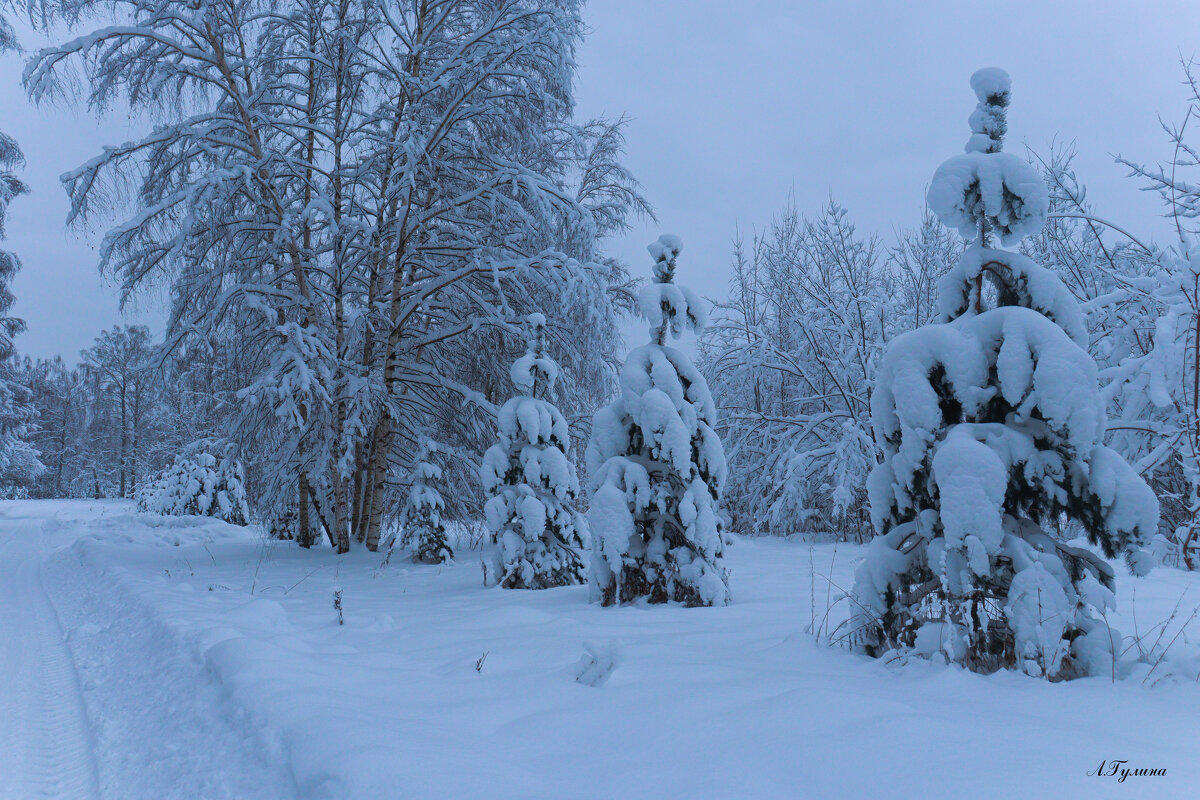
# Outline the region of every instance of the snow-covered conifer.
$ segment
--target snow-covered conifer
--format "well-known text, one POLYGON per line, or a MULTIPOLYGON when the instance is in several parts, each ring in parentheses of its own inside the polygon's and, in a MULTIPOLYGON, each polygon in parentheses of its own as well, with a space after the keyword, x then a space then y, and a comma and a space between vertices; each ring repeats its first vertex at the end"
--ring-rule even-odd
POLYGON ((1109 558, 1123 552, 1132 571, 1142 575, 1151 565, 1143 547, 1156 530, 1159 503, 1145 483, 1116 452, 1104 446, 1105 411, 1078 304, 1056 275, 1022 255, 990 247, 992 234, 1009 243, 1042 228, 1047 202, 1046 187, 1031 166, 1000 151, 1009 83, 1003 71, 985 69, 971 80, 980 100, 967 153, 940 166, 929 189, 929 204, 942 221, 973 241, 958 264, 939 282, 939 321, 894 339, 884 354, 871 402, 876 440, 885 457, 868 479, 873 521, 880 534, 857 572, 854 594, 862 615, 866 649, 875 656, 891 650, 944 656, 978 671, 1013 668, 1059 680, 1111 668, 1114 634, 1100 618, 1113 602, 1113 571, 1091 550, 1066 544, 1053 533, 1067 519, 1109 558))
POLYGON ((432 454, 437 451, 433 443, 426 443, 414 467, 410 491, 400 520, 403 532, 403 541, 411 550, 414 561, 427 564, 439 564, 453 558, 453 552, 448 542, 446 528, 441 517, 445 504, 436 484, 442 477, 442 468, 432 461, 432 454))
POLYGON ((242 464, 232 457, 204 452, 183 454, 155 480, 138 494, 139 510, 167 515, 188 515, 211 516, 236 525, 246 525, 249 518, 242 464))
POLYGON ((716 411, 705 379, 684 354, 666 345, 668 334, 677 339, 686 328, 699 332, 706 324, 706 314, 697 295, 674 282, 677 257, 683 246, 676 236, 664 235, 648 247, 654 261, 653 282, 640 290, 638 307, 650 326, 651 342, 630 352, 620 376, 621 396, 596 414, 586 457, 594 492, 589 513, 592 544, 591 580, 594 597, 605 605, 646 599, 652 603, 675 601, 690 606, 726 605, 729 600, 727 575, 721 561, 723 546, 718 519, 718 507, 727 470, 722 444, 715 431, 716 411))
POLYGON ((552 401, 560 367, 547 353, 544 315, 536 313, 528 315, 529 335, 527 351, 513 363, 509 374, 520 395, 507 400, 498 413, 499 442, 485 453, 481 469, 481 480, 488 499, 485 508, 487 524, 498 547, 497 560, 489 578, 498 581, 503 587, 538 589, 580 583, 585 580, 585 568, 581 553, 586 544, 586 527, 581 514, 575 509, 578 483, 574 466, 568 457, 570 440, 567 422, 552 401))

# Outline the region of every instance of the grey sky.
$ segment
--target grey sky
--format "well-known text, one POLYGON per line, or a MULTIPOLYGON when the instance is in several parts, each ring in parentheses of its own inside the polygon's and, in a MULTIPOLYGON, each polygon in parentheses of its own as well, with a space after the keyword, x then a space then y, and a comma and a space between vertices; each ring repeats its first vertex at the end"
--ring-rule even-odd
MULTIPOLYGON (((1054 134, 1078 140, 1077 170, 1101 212, 1147 235, 1165 234, 1155 198, 1139 191, 1109 156, 1116 152, 1150 161, 1170 156, 1156 116, 1178 121, 1187 107, 1177 56, 1200 51, 1200 4, 1167 2, 876 2, 803 3, 762 0, 592 0, 586 14, 593 31, 579 54, 579 114, 629 114, 628 159, 660 216, 661 229, 682 236, 681 278, 709 297, 723 293, 731 239, 738 224, 745 231, 765 225, 793 190, 800 209, 812 212, 833 193, 848 208, 861 231, 887 234, 918 219, 926 184, 939 162, 961 150, 968 134, 966 118, 975 104, 967 79, 978 66, 1002 66, 1014 78, 1008 149, 1044 145, 1054 134)), ((73 361, 101 329, 119 320, 115 292, 96 275, 93 243, 63 232, 66 203, 56 176, 133 132, 127 120, 111 117, 99 125, 83 114, 30 109, 18 86, 22 59, 8 55, 0 66, 0 127, 21 142, 29 162, 23 175, 35 193, 12 204, 8 245, 26 264, 15 285, 16 312, 30 324, 17 346, 34 357, 62 353, 73 361)), ((658 227, 645 223, 612 247, 639 273, 649 267, 644 245, 657 236, 658 227)))

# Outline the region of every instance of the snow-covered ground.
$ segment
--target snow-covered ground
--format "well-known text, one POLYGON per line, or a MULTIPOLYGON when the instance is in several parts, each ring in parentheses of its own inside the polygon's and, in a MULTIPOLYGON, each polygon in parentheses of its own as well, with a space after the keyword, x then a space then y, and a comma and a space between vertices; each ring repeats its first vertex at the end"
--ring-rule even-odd
MULTIPOLYGON (((727 552, 734 603, 727 608, 599 607, 588 603, 585 586, 530 592, 482 587, 478 553, 462 550, 454 564, 420 567, 360 551, 341 557, 263 541, 250 531, 208 520, 137 515, 127 503, 22 502, 0 505, 0 798, 61 797, 192 798, 592 798, 1192 797, 1200 783, 1200 685, 1187 676, 1188 633, 1175 640, 1172 668, 1136 665, 1130 677, 1051 684, 1011 673, 984 677, 925 661, 891 667, 818 642, 806 630, 850 584, 860 548, 770 540, 738 540, 727 552), (1088 775, 1116 759, 1129 768, 1166 769, 1161 777, 1088 775), (595 686, 576 681, 587 642, 600 659, 588 672, 595 686), (333 604, 340 589, 343 625, 333 604)), ((1127 634, 1145 630, 1165 619, 1188 590, 1160 650, 1200 602, 1200 576, 1161 568, 1145 579, 1119 578, 1120 617, 1110 621, 1127 634)))

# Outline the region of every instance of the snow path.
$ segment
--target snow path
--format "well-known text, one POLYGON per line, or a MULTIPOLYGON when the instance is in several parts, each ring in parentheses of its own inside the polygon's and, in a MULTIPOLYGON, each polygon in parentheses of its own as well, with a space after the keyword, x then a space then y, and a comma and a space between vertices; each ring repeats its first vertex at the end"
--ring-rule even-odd
POLYGON ((0 637, 0 738, 0 799, 44 797, 88 800, 98 797, 98 774, 77 672, 55 609, 46 590, 43 574, 45 547, 41 519, 4 517, 0 531, 0 617, 4 631, 0 637))
MULTIPOLYGON (((0 508, 0 800, 77 800, 291 800, 298 792, 275 742, 228 694, 193 646, 178 639, 148 607, 123 589, 104 566, 93 564, 73 545, 113 526, 127 531, 130 504, 117 501, 7 501, 0 508)), ((152 538, 157 531, 142 526, 140 533, 152 538)))
MULTIPOLYGON (((1162 669, 1144 686, 1145 664, 1124 681, 1097 677, 1054 685, 1010 673, 982 676, 923 661, 895 667, 816 642, 805 628, 844 613, 836 587, 849 585, 862 548, 739 538, 727 553, 736 602, 725 608, 601 607, 588 602, 586 586, 527 592, 482 587, 478 553, 465 548, 457 562, 431 568, 356 550, 345 556, 262 541, 252 531, 209 520, 133 514, 130 503, 77 501, 0 502, 0 638, 0 670, 30 669, 8 620, 28 617, 28 596, 43 585, 54 606, 74 660, 98 773, 99 797, 109 800, 608 800, 612 798, 806 800, 909 797, 1005 800, 1015 797, 1163 798, 1195 796, 1200 770, 1195 720, 1200 719, 1200 645, 1189 632, 1173 646, 1183 670, 1162 669), (610 680, 596 687, 575 682, 579 661, 587 647, 622 653, 610 680), (1094 774, 1103 760, 1167 770, 1164 775, 1127 780, 1094 774), (331 604, 335 588, 343 594, 343 624, 331 604), (15 557, 37 568, 18 581, 15 557)), ((1132 633, 1134 604, 1146 642, 1180 603, 1164 645, 1200 603, 1200 575, 1162 568, 1143 579, 1118 573, 1120 612, 1111 622, 1132 633)), ((0 800, 71 795, 34 782, 5 794, 17 767, 24 782, 30 757, 0 749, 0 800)), ((0 706, 0 740, 24 729, 0 706)))

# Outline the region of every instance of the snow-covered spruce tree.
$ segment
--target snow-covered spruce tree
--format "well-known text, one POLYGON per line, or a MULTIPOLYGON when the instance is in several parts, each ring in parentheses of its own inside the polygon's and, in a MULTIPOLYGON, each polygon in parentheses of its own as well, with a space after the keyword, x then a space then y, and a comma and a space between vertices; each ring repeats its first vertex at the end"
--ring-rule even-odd
POLYGON ((620 375, 621 396, 595 415, 586 460, 594 491, 589 512, 592 547, 591 581, 594 598, 606 605, 647 599, 651 603, 674 601, 690 606, 726 605, 729 601, 728 578, 721 562, 723 547, 717 511, 727 470, 722 444, 715 431, 716 411, 705 379, 684 354, 666 345, 668 334, 677 339, 685 328, 700 332, 707 319, 698 297, 688 289, 674 284, 676 261, 683 244, 676 236, 664 235, 648 247, 654 262, 652 283, 642 288, 639 297, 639 312, 650 324, 651 342, 630 352, 620 375))
POLYGON ((586 544, 586 526, 576 507, 578 483, 574 464, 569 460, 570 438, 566 420, 552 401, 560 367, 547 353, 544 315, 537 313, 528 316, 529 335, 527 351, 511 366, 510 377, 520 394, 504 403, 498 414, 499 442, 485 453, 480 473, 483 489, 488 498, 485 508, 487 524, 498 547, 497 557, 487 581, 497 581, 505 588, 541 589, 584 582, 586 573, 581 553, 586 544))
POLYGON ((1105 412, 1078 305, 1059 278, 1025 257, 989 246, 993 237, 1008 245, 1042 228, 1047 208, 1046 186, 1027 162, 1001 151, 1010 83, 1004 71, 985 68, 970 81, 979 99, 966 154, 949 159, 937 170, 928 193, 929 206, 943 223, 972 241, 959 263, 939 283, 939 321, 895 339, 886 350, 872 398, 875 438, 885 457, 869 478, 872 519, 879 533, 857 573, 854 593, 866 650, 874 656, 893 651, 943 656, 981 673, 1009 667, 1059 680, 1112 669, 1113 643, 1121 640, 1100 618, 1113 602, 1114 576, 1110 566, 1091 550, 1066 544, 1053 534, 1064 521, 1077 526, 1108 558, 1124 552, 1130 570, 1143 575, 1152 564, 1143 547, 1156 530, 1159 506, 1151 490, 1117 453, 1103 445, 1105 412))
POLYGON ((183 454, 154 481, 138 493, 139 510, 167 515, 189 515, 210 516, 237 525, 246 525, 249 519, 246 496, 244 472, 241 463, 236 458, 204 452, 183 454))
POLYGON ((427 564, 440 564, 453 558, 453 552, 448 542, 446 529, 441 517, 445 503, 435 484, 442 479, 442 470, 432 459, 432 454, 437 451, 432 443, 425 443, 413 469, 411 486, 400 521, 405 546, 411 550, 414 561, 427 564))

